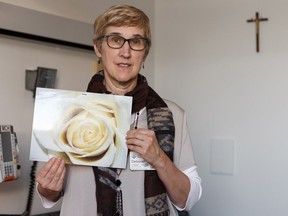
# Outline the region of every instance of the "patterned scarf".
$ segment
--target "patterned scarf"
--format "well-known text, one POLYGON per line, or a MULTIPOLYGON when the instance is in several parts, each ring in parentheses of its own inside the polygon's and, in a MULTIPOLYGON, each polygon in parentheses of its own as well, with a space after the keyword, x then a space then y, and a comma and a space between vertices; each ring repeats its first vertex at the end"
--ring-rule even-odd
MULTIPOLYGON (((175 131, 172 113, 171 112, 163 100, 148 84, 145 77, 139 74, 136 88, 132 91, 126 94, 126 96, 132 96, 133 98, 132 112, 134 113, 146 107, 147 113, 148 128, 154 131, 159 144, 161 148, 173 162, 174 141, 175 131)), ((104 216, 112 216, 117 215, 116 212, 116 168, 93 167, 96 184, 96 188, 97 209, 100 214, 104 216)), ((166 190, 156 171, 152 170, 153 171, 145 171, 144 189, 145 191, 145 207, 147 216, 169 216, 169 208, 166 199, 167 195, 166 190)), ((94 75, 89 83, 87 91, 90 92, 110 94, 103 83, 104 78, 103 71, 101 71, 94 75)))

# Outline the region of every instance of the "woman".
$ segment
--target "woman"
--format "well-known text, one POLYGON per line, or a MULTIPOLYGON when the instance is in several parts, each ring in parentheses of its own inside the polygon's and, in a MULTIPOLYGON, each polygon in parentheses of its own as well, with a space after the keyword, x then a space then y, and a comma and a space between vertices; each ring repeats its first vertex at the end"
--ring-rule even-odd
POLYGON ((181 212, 189 211, 200 198, 202 190, 201 182, 193 156, 192 148, 186 121, 185 112, 176 104, 161 98, 148 84, 144 76, 139 73, 149 52, 151 45, 151 37, 149 19, 141 10, 130 6, 113 6, 97 18, 94 25, 95 36, 94 43, 94 49, 103 66, 103 70, 94 75, 89 84, 87 91, 99 93, 133 96, 131 124, 133 128, 127 132, 126 141, 129 152, 136 152, 156 170, 129 170, 129 163, 126 169, 114 169, 98 167, 90 167, 67 165, 67 171, 64 161, 58 158, 52 158, 39 171, 36 178, 38 191, 42 200, 44 207, 51 207, 59 200, 65 191, 62 203, 61 215, 78 216, 102 215, 106 216, 117 215, 133 216, 156 215, 177 215, 181 212))

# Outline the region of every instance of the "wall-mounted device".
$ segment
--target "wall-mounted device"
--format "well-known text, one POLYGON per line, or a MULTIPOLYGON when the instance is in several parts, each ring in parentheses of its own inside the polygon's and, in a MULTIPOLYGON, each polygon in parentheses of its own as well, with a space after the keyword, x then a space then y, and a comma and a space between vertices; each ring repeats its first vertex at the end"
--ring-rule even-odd
POLYGON ((36 89, 37 87, 50 88, 54 88, 55 86, 56 77, 57 73, 57 69, 47 68, 43 67, 39 67, 35 70, 26 70, 25 86, 26 90, 31 90, 33 93, 33 97, 35 97, 36 89))
POLYGON ((20 174, 19 155, 19 151, 16 133, 14 132, 13 127, 12 125, 0 125, 0 183, 2 182, 14 180, 18 178, 20 174))

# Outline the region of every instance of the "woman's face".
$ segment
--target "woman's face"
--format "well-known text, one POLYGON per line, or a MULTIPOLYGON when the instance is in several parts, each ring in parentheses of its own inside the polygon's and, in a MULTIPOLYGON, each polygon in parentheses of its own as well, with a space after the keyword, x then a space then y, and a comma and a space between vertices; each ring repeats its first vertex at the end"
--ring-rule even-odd
MULTIPOLYGON (((106 38, 102 39, 101 47, 98 47, 94 44, 95 51, 97 55, 101 59, 103 66, 105 76, 106 88, 113 93, 118 94, 124 94, 134 89, 137 83, 137 76, 140 70, 145 59, 145 49, 140 51, 136 51, 131 49, 127 41, 124 44, 121 48, 117 49, 112 48, 108 46, 106 38)), ((118 27, 111 27, 106 28, 106 35, 117 35, 121 36, 126 39, 137 38, 141 37, 144 38, 144 30, 138 27, 130 27, 126 26, 118 27)))

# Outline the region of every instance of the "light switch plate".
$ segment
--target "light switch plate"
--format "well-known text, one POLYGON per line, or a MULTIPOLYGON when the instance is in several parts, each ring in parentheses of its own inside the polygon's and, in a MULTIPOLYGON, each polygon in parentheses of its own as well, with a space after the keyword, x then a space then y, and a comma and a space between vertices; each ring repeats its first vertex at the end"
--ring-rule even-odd
POLYGON ((214 138, 210 140, 210 171, 212 174, 229 175, 234 175, 235 163, 235 148, 236 142, 234 139, 228 138, 214 138))

